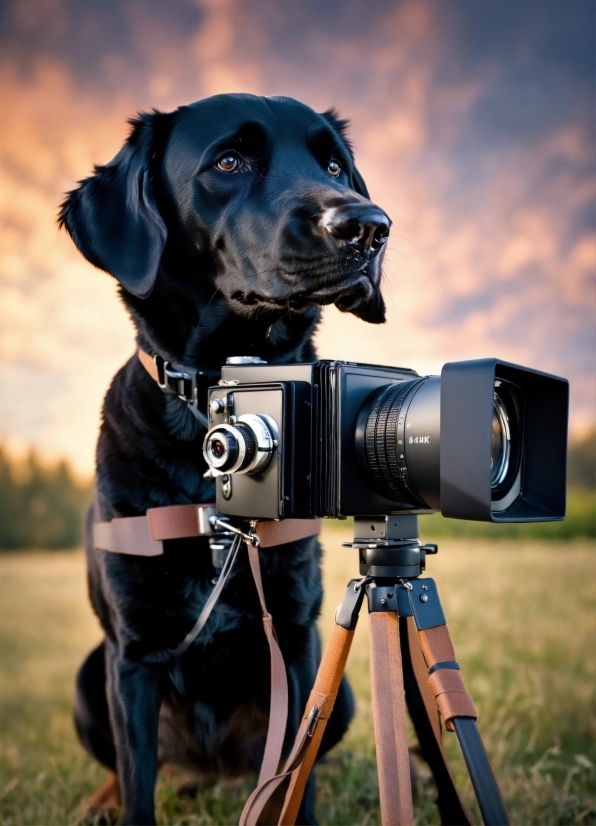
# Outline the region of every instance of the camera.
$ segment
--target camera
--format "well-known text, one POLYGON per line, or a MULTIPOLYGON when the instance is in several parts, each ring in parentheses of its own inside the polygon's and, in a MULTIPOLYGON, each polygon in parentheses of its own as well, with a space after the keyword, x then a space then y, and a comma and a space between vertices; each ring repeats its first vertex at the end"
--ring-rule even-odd
POLYGON ((565 379, 496 359, 445 363, 440 376, 420 376, 412 369, 326 360, 307 364, 273 365, 251 356, 228 359, 218 385, 209 389, 209 427, 202 452, 216 481, 216 506, 219 513, 249 519, 270 519, 421 514, 437 511, 451 518, 500 522, 552 521, 565 518, 567 424, 569 387, 565 379))

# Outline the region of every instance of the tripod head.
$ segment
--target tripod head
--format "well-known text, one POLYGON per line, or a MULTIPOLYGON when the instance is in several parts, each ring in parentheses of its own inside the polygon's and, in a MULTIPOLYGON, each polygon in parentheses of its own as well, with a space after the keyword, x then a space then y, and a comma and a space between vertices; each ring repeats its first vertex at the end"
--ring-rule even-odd
POLYGON ((418 541, 418 516, 407 514, 381 516, 354 516, 354 540, 350 543, 342 543, 342 547, 351 547, 359 549, 360 574, 375 579, 415 579, 425 570, 427 554, 436 554, 438 550, 437 544, 422 544, 418 541))

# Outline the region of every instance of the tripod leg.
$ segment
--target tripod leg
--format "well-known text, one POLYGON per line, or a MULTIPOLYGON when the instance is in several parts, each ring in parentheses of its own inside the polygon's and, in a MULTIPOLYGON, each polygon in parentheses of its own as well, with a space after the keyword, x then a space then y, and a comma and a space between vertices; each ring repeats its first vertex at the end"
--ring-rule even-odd
POLYGON ((371 674, 373 708, 382 820, 383 826, 405 826, 413 823, 412 795, 406 725, 404 689, 397 613, 392 612, 372 612, 370 616, 371 674))
POLYGON ((406 700, 408 710, 421 748, 422 754, 432 771, 437 789, 437 805, 443 826, 456 826, 471 825, 472 821, 460 798, 442 747, 442 737, 440 719, 435 699, 427 684, 428 670, 421 651, 413 618, 409 617, 400 617, 399 621, 406 700))
POLYGON ((449 632, 444 618, 433 579, 409 582, 410 603, 418 631, 418 639, 428 670, 428 685, 434 696, 447 730, 455 732, 460 744, 486 826, 503 826, 510 822, 475 723, 477 716, 473 701, 465 688, 449 632), (418 594, 419 600, 413 599, 418 594))
MULTIPOLYGON (((310 743, 302 762, 292 773, 282 812, 279 821, 280 826, 292 826, 295 822, 307 782, 318 752, 320 744, 338 692, 354 634, 354 629, 348 630, 338 624, 334 624, 320 664, 311 697, 321 698, 322 706, 316 727, 310 738, 310 743)), ((309 716, 311 701, 310 698, 304 715, 309 716)))

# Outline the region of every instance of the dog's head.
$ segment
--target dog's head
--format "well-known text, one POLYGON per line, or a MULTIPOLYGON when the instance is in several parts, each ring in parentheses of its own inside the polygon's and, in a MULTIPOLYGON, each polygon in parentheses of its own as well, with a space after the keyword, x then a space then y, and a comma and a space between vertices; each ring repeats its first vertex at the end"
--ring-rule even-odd
POLYGON ((372 323, 384 322, 384 305, 380 290, 381 265, 390 225, 389 217, 371 202, 345 136, 346 123, 330 112, 320 114, 292 99, 229 94, 206 99, 169 113, 144 114, 132 122, 132 131, 123 148, 109 164, 95 169, 95 173, 66 197, 59 218, 86 259, 114 276, 131 295, 142 298, 184 285, 187 295, 202 286, 219 293, 235 315, 249 316, 269 310, 299 312, 309 306, 331 303, 372 323))

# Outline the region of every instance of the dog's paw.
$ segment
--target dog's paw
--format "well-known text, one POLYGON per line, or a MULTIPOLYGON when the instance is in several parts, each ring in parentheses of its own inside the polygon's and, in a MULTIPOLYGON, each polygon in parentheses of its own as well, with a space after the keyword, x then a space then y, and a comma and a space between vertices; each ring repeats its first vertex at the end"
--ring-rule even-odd
POLYGON ((121 812, 121 798, 119 786, 116 774, 111 774, 103 785, 89 798, 84 803, 82 808, 83 812, 80 823, 91 826, 111 826, 118 822, 121 812))

